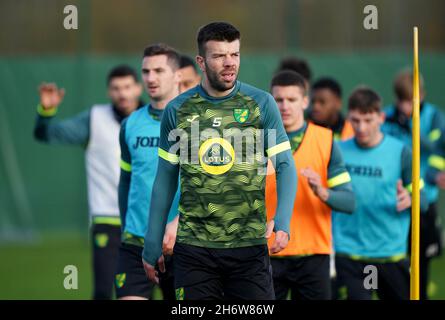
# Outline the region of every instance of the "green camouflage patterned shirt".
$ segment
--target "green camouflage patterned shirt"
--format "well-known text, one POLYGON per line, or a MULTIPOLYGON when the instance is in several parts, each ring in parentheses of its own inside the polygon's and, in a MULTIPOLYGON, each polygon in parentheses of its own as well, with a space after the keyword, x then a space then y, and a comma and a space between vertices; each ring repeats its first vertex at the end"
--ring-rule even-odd
POLYGON ((281 121, 279 111, 272 96, 268 93, 238 81, 231 94, 222 98, 210 97, 200 85, 171 101, 164 112, 159 153, 160 158, 180 165, 180 189, 181 193, 179 209, 180 217, 176 242, 211 248, 231 248, 265 244, 266 219, 265 204, 265 170, 268 158, 291 148, 281 121), (169 133, 174 129, 181 134, 181 147, 178 151, 178 139, 168 139, 169 133))

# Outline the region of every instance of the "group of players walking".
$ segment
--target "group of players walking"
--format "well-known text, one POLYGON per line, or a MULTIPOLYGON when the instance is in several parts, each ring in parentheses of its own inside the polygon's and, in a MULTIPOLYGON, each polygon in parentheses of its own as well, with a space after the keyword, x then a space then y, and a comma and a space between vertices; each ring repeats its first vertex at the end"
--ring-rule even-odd
MULTIPOLYGON (((110 104, 96 105, 74 117, 58 122, 53 121, 65 92, 52 83, 42 83, 34 133, 37 139, 48 143, 80 145, 85 149, 94 269, 94 299, 113 298, 113 287, 118 299, 150 299, 156 284, 160 286, 164 299, 292 299, 303 300, 350 299, 372 299, 375 291, 380 299, 409 299, 409 243, 411 192, 411 156, 412 72, 403 69, 394 80, 395 103, 384 109, 379 94, 369 87, 358 86, 347 99, 347 116, 342 115, 342 89, 334 78, 321 78, 312 83, 310 68, 305 61, 295 58, 283 59, 270 82, 269 93, 237 80, 240 63, 240 32, 230 23, 214 22, 200 28, 197 35, 198 53, 195 62, 165 44, 153 44, 144 49, 141 66, 142 84, 150 99, 148 105, 141 100, 142 88, 136 71, 124 65, 113 68, 106 79, 110 104), (369 264, 378 270, 378 288, 370 289, 363 284, 369 264)), ((427 299, 429 261, 442 253, 437 211, 438 188, 445 188, 445 121, 436 107, 426 101, 421 80, 421 298, 427 299)))

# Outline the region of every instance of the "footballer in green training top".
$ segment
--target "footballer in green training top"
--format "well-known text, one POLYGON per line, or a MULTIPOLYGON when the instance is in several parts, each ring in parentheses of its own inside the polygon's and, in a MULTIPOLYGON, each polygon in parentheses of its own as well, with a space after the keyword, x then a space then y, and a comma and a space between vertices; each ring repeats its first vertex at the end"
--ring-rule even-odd
POLYGON ((215 22, 200 28, 197 39, 199 52, 196 60, 203 74, 202 83, 180 95, 169 103, 162 118, 159 154, 159 164, 152 197, 149 227, 146 234, 143 255, 145 270, 151 280, 157 282, 159 278, 154 266, 158 261, 161 273, 164 269, 161 254, 162 239, 169 209, 177 188, 178 176, 180 172, 180 215, 173 262, 176 294, 178 299, 275 299, 267 243, 267 238, 275 231, 275 241, 270 248, 271 253, 279 252, 286 247, 289 236, 289 226, 297 185, 297 177, 288 139, 284 129, 276 103, 270 94, 237 80, 240 61, 240 32, 232 25, 222 22, 215 22), (265 178, 267 158, 271 158, 277 172, 278 205, 274 219, 266 226, 265 197, 265 178))

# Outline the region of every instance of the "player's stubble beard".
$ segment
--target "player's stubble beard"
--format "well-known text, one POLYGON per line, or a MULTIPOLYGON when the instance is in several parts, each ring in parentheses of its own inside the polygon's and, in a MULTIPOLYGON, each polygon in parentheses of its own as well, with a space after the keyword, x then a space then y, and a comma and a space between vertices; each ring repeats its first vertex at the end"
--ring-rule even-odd
POLYGON ((205 63, 205 69, 207 77, 208 80, 210 85, 214 90, 222 92, 227 91, 233 88, 234 87, 237 80, 238 75, 238 71, 236 68, 228 69, 236 74, 234 79, 232 83, 227 83, 219 80, 218 77, 219 76, 218 72, 213 70, 205 63))

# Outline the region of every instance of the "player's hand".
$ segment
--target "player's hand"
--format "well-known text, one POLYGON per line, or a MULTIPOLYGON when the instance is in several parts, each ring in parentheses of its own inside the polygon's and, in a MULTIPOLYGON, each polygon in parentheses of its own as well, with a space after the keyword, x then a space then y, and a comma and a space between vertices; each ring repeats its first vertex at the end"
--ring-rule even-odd
MULTIPOLYGON (((283 250, 287 246, 289 237, 287 233, 283 231, 280 230, 276 232, 274 242, 270 248, 270 253, 274 254, 279 252, 283 250)), ((266 240, 270 238, 273 232, 274 228, 274 220, 269 220, 271 221, 267 222, 266 229, 266 236, 265 234, 266 240)))
POLYGON ((165 273, 166 270, 164 261, 164 257, 162 254, 158 260, 158 267, 161 273, 165 273))
POLYGON ((444 189, 445 189, 445 171, 443 171, 439 173, 436 176, 436 183, 439 188, 444 189))
POLYGON ((163 249, 163 255, 172 255, 173 253, 173 249, 175 244, 178 225, 179 218, 179 214, 174 220, 167 224, 163 240, 163 246, 162 251, 163 249))
MULTIPOLYGON (((148 263, 143 259, 142 260, 145 272, 150 281, 156 284, 159 284, 159 275, 158 271, 156 271, 155 267, 148 263)), ((164 258, 162 254, 161 256, 158 260, 158 264, 159 270, 164 274, 165 270, 164 258)))
POLYGON ((282 231, 280 230, 275 233, 275 240, 271 247, 270 246, 270 251, 273 255, 274 254, 278 253, 287 247, 289 237, 287 232, 282 231))
POLYGON ((47 83, 43 82, 39 87, 40 103, 44 109, 49 109, 56 108, 59 106, 63 99, 65 92, 64 88, 59 89, 55 83, 47 83))
POLYGON ((320 175, 316 172, 314 171, 310 168, 300 169, 300 175, 306 177, 308 183, 315 195, 319 198, 324 202, 329 198, 329 192, 327 188, 323 187, 320 175))
POLYGON ((400 212, 411 207, 411 196, 408 190, 406 190, 403 186, 402 180, 399 179, 397 183, 397 211, 400 212))

